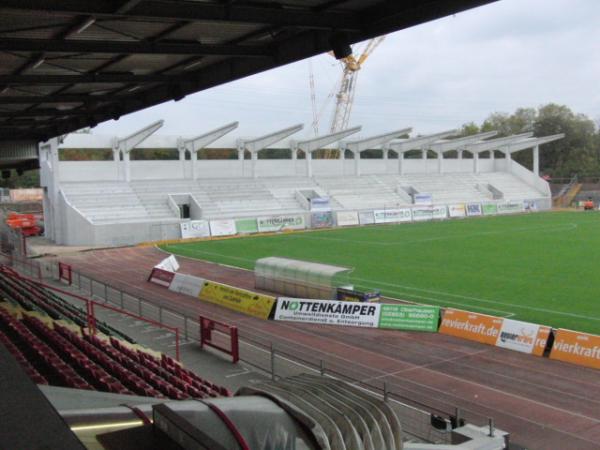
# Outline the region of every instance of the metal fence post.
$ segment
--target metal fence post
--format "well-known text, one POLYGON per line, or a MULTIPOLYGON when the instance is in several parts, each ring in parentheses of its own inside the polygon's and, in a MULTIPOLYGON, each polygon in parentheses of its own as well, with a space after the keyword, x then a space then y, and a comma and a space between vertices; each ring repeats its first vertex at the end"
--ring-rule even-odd
POLYGON ((138 297, 137 301, 138 299, 138 314, 140 317, 144 317, 142 315, 142 302, 138 297))
POLYGON ((320 363, 320 375, 323 376, 325 375, 325 371, 324 362, 321 358, 320 363))
POLYGON ((102 283, 104 284, 104 296, 105 302, 108 302, 108 290, 107 285, 106 283, 102 283))
POLYGON ((494 433, 495 429, 494 422, 493 418, 488 418, 489 433, 489 437, 494 437, 494 433))
POLYGON ((162 319, 162 308, 161 306, 157 307, 159 308, 159 323, 163 324, 162 319))
POLYGON ((187 324, 188 319, 187 316, 183 316, 184 318, 184 332, 185 340, 188 341, 188 322, 187 324))
POLYGON ((383 385, 383 399, 386 404, 389 400, 389 393, 387 385, 387 382, 384 382, 383 385))
POLYGON ((124 295, 122 290, 118 291, 120 292, 120 305, 121 309, 124 309, 124 295))

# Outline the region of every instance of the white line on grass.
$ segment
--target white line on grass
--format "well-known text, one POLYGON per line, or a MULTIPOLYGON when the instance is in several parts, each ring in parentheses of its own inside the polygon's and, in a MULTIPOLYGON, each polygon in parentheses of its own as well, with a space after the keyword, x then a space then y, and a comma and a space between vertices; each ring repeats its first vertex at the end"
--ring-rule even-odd
MULTIPOLYGON (((474 301, 480 303, 488 303, 494 305, 500 305, 507 306, 519 309, 524 309, 553 314, 592 320, 596 321, 600 321, 600 318, 596 318, 584 315, 558 311, 549 309, 526 306, 510 303, 457 294, 440 291, 425 289, 416 287, 384 282, 376 280, 369 280, 352 277, 352 280, 360 281, 370 283, 370 286, 377 285, 382 285, 394 287, 401 289, 400 291, 397 291, 386 289, 388 291, 398 293, 407 293, 404 291, 415 291, 428 293, 437 295, 455 297, 474 301)), ((406 294, 408 295, 420 298, 415 294, 406 294)), ((440 299, 442 302, 447 300, 440 299)))

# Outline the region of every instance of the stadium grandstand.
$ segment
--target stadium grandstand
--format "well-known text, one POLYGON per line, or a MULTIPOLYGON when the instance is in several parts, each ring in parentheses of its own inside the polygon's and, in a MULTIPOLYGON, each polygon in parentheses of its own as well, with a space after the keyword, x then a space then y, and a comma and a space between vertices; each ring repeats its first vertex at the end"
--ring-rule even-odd
MULTIPOLYGON (((461 218, 551 209, 553 200, 548 182, 540 176, 540 151, 564 135, 535 136, 531 132, 499 137, 495 131, 465 136, 453 129, 425 135, 407 126, 375 135, 357 126, 310 138, 297 138, 303 124, 257 136, 236 136, 237 121, 212 130, 192 130, 185 136, 161 135, 162 119, 124 136, 95 134, 86 129, 102 122, 326 52, 341 60, 352 55, 351 45, 490 3, 496 0, 429 0, 421 3, 386 0, 259 0, 255 1, 185 0, 9 0, 0 2, 0 168, 3 177, 39 167, 41 191, 2 193, 0 246, 0 449, 213 450, 406 450, 597 449, 599 423, 597 361, 571 352, 581 339, 594 343, 598 336, 520 321, 503 305, 494 316, 382 296, 379 288, 361 290, 351 285, 353 266, 287 258, 271 253, 256 261, 256 270, 165 254, 161 244, 219 243, 234 235, 271 234, 258 239, 288 237, 287 231, 356 226, 356 231, 384 229, 373 225, 461 218), (511 158, 517 152, 532 152, 530 169, 511 158)), ((455 306, 480 298, 449 294, 455 306)))
POLYGON ((445 218, 448 204, 531 204, 540 211, 551 208, 550 185, 538 175, 540 146, 564 136, 533 137, 532 132, 495 139, 496 131, 452 139, 457 130, 402 138, 413 130, 405 128, 374 136, 353 137, 362 130, 358 127, 305 140, 285 140, 302 129, 301 124, 258 137, 226 139, 237 126, 235 122, 191 138, 155 135, 164 122, 159 121, 126 137, 106 136, 82 133, 51 140, 40 147, 41 184, 45 187, 44 203, 46 236, 60 244, 86 246, 111 246, 187 237, 181 227, 187 222, 217 225, 223 220, 262 218, 275 221, 288 217, 299 218, 300 228, 318 226, 311 222, 311 212, 318 210, 355 214, 376 210, 392 211, 425 204, 442 208, 445 218), (534 168, 530 171, 512 159, 513 152, 533 151, 534 168), (176 155, 173 160, 148 160, 138 156, 157 149, 176 155), (334 149, 340 157, 333 159, 312 157, 334 149), (94 160, 91 156, 95 151, 109 156, 109 160, 94 160), (268 150, 276 150, 287 158, 269 158, 268 150), (76 151, 79 159, 68 161, 64 155, 76 151), (213 154, 211 160, 203 156, 208 150, 213 154))

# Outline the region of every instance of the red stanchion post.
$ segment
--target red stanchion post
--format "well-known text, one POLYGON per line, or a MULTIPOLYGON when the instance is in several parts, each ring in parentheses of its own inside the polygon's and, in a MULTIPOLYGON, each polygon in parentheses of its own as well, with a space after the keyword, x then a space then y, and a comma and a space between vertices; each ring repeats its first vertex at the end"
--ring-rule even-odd
POLYGON ((180 361, 180 337, 179 328, 175 328, 175 332, 176 348, 176 359, 179 363, 180 361))
POLYGON ((232 327, 231 330, 231 339, 232 355, 233 363, 237 363, 239 360, 239 350, 238 335, 238 331, 237 327, 232 327))

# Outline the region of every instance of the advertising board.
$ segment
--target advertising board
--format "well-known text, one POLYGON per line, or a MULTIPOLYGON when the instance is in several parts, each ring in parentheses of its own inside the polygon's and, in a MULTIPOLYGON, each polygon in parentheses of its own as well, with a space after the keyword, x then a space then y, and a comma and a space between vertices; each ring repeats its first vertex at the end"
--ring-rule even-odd
POLYGON ((563 329, 558 329, 555 333, 555 337, 551 353, 550 358, 592 368, 600 369, 600 336, 563 329))
POLYGON ((352 302, 328 300, 296 299, 295 298, 278 297, 274 320, 337 325, 375 328, 378 326, 380 313, 380 305, 369 303, 352 302))
POLYGON ((495 345, 499 335, 503 320, 503 318, 449 308, 444 311, 444 312, 439 332, 450 335, 491 345, 495 345))
POLYGON ((416 205, 431 205, 433 202, 432 194, 428 193, 415 193, 413 197, 415 206, 416 205))
POLYGON ((416 207, 412 208, 412 217, 414 221, 423 221, 432 220, 433 216, 433 214, 432 207, 423 206, 421 207, 416 207))
POLYGON ((359 220, 357 211, 339 211, 336 213, 337 225, 340 226, 348 226, 359 225, 359 220))
POLYGON ((365 225, 374 224, 375 222, 373 211, 363 211, 359 212, 359 221, 361 225, 365 225))
POLYGON ((194 297, 198 297, 205 281, 204 279, 192 275, 188 275, 180 273, 176 273, 171 283, 170 282, 169 290, 194 297))
POLYGON ((470 203, 466 205, 467 216, 481 216, 482 214, 482 209, 481 204, 477 203, 470 203))
POLYGON ((411 221, 411 210, 408 208, 401 209, 395 209, 377 210, 373 211, 375 223, 387 223, 406 222, 411 221))
POLYGON ((497 341, 496 346, 529 354, 533 353, 540 329, 540 325, 504 318, 497 341))
POLYGON ((497 214, 498 210, 497 209, 497 205, 494 203, 484 203, 482 206, 482 211, 484 215, 492 215, 497 214))
POLYGON ((524 206, 522 202, 512 201, 511 202, 501 203, 500 202, 497 206, 497 212, 500 214, 515 213, 524 211, 523 210, 524 206))
POLYGON ((381 309, 378 327, 382 328, 412 331, 418 331, 437 332, 439 319, 439 307, 435 306, 417 305, 387 304, 381 304, 381 309))
POLYGON ((222 306, 236 311, 245 314, 263 319, 268 319, 276 299, 270 296, 264 295, 238 288, 214 282, 205 281, 199 294, 198 299, 222 306))
POLYGON ((448 217, 448 211, 446 206, 444 205, 438 205, 436 206, 432 206, 431 209, 432 215, 432 219, 438 220, 445 219, 448 217))
POLYGON ((450 204, 452 205, 448 205, 448 209, 449 217, 464 217, 466 214, 466 209, 465 204, 450 204))
POLYGON ((160 268, 154 267, 148 279, 149 282, 165 287, 169 287, 176 273, 160 268))
POLYGON ((305 220, 303 215, 287 215, 283 216, 261 217, 257 218, 258 231, 263 232, 270 232, 279 231, 285 229, 303 229, 306 227, 305 220))
POLYGON ((322 211, 318 212, 311 212, 311 228, 326 228, 333 227, 334 224, 332 211, 322 211))
POLYGON ((257 221, 255 218, 248 218, 246 219, 236 219, 235 224, 236 230, 238 234, 249 234, 258 232, 257 221))
POLYGON ((226 219, 222 220, 210 220, 210 231, 212 236, 227 236, 236 234, 236 225, 234 219, 226 219))
POLYGON ((206 237, 210 236, 210 230, 208 221, 204 220, 193 220, 189 221, 180 223, 181 235, 182 239, 202 237, 206 237))

